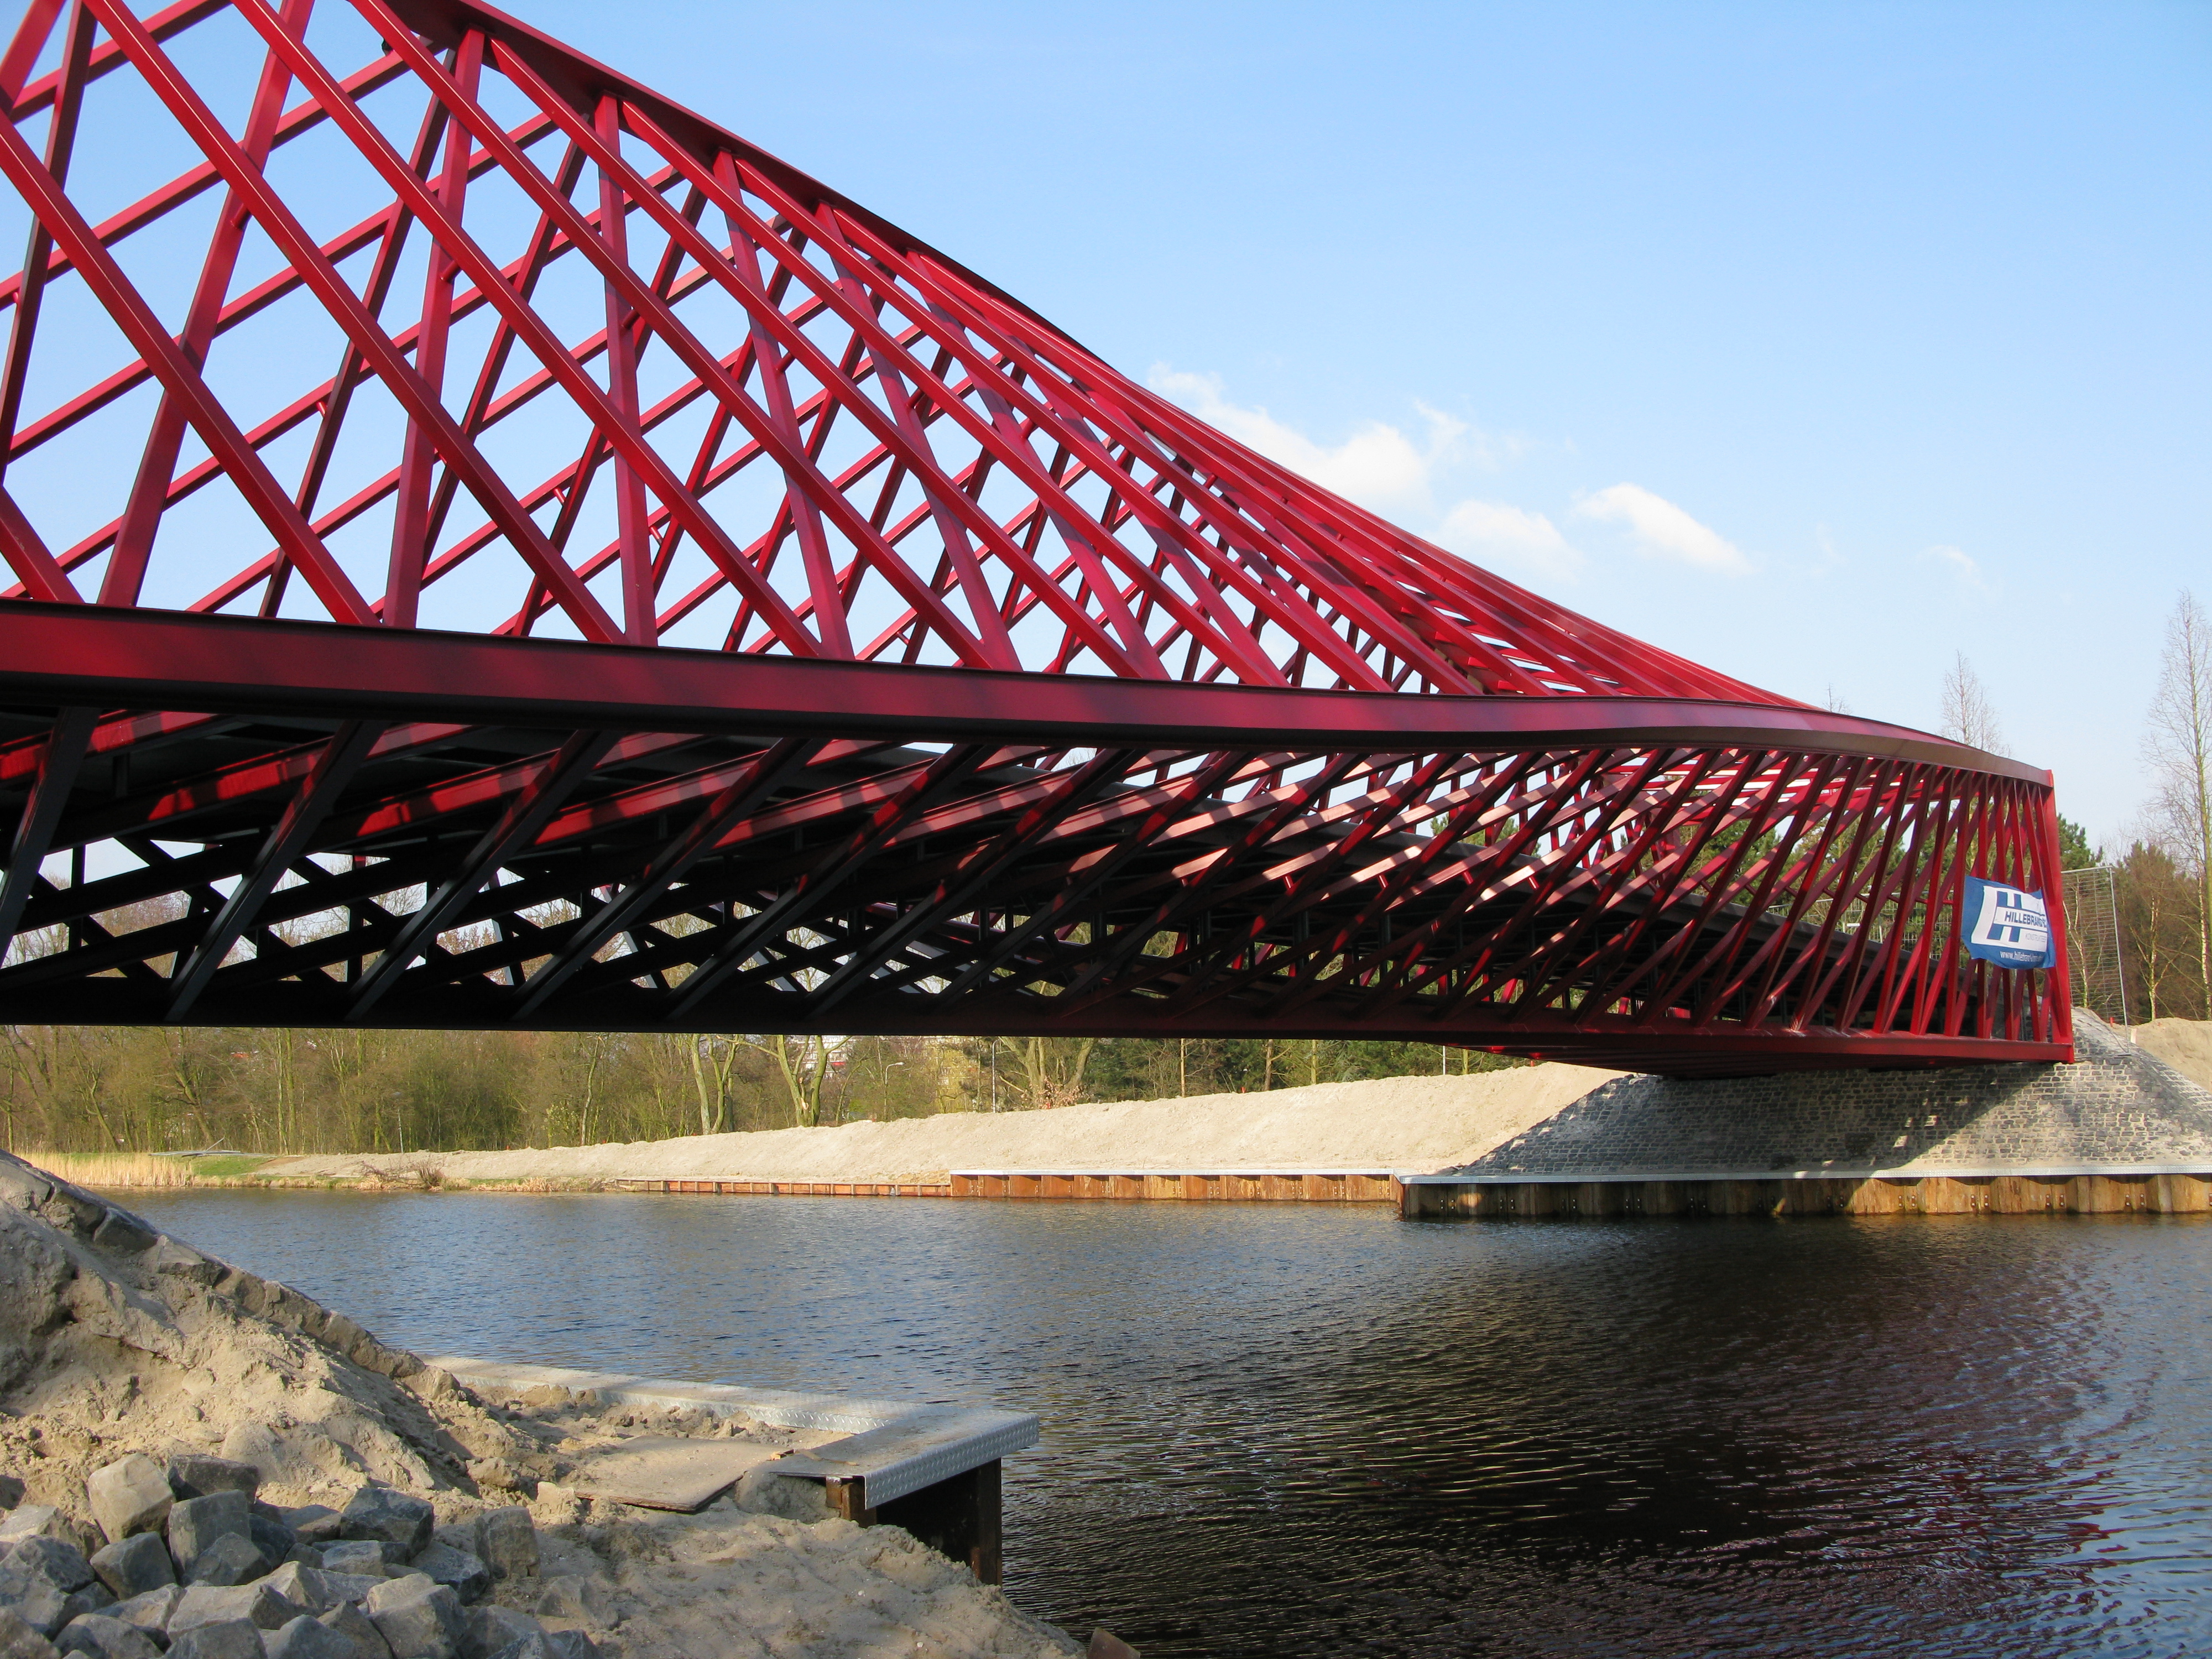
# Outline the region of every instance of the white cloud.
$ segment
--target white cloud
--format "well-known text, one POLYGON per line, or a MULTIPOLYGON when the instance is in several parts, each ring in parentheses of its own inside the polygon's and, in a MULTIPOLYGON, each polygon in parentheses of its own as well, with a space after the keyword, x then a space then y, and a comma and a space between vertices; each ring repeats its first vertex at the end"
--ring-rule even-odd
POLYGON ((1446 547, 1478 563, 1507 565, 1526 572, 1559 579, 1573 578, 1587 562, 1547 515, 1510 506, 1471 498, 1457 503, 1444 517, 1440 539, 1446 547))
POLYGON ((1753 567, 1739 549, 1675 504, 1637 485, 1623 482, 1581 499, 1575 510, 1579 516, 1627 525, 1640 550, 1652 556, 1674 559, 1702 569, 1726 574, 1749 574, 1753 567))
POLYGON ((1431 481, 1437 470, 1453 456, 1468 428, 1463 422, 1424 404, 1416 404, 1429 428, 1425 447, 1396 427, 1372 421, 1363 423, 1340 445, 1325 447, 1274 418, 1264 408, 1243 406, 1227 400, 1218 376, 1181 372, 1157 365, 1147 378, 1152 387, 1252 449, 1345 497, 1379 511, 1429 506, 1431 481))
POLYGON ((1935 544, 1925 550, 1922 557, 1950 570, 1961 591, 1976 595, 1986 595, 1992 591, 1975 560, 1959 547, 1948 544, 1935 544))
POLYGON ((1259 407, 1240 405, 1227 398, 1221 378, 1155 366, 1147 378, 1151 386, 1242 443, 1331 490, 1426 534, 1461 556, 1530 576, 1571 581, 1587 562, 1547 514, 1473 497, 1461 500, 1438 517, 1436 498, 1442 480, 1467 466, 1491 472, 1522 458, 1529 447, 1518 434, 1489 434, 1422 402, 1414 404, 1426 427, 1424 442, 1387 423, 1370 420, 1336 446, 1322 445, 1259 407))

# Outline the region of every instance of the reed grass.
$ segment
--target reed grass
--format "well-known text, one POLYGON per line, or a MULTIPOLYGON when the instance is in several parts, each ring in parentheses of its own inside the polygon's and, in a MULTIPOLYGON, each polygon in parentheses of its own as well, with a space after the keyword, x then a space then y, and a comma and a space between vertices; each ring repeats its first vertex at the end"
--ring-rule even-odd
POLYGON ((161 1157, 142 1152, 75 1152, 35 1150, 18 1154, 38 1168, 79 1186, 116 1188, 155 1188, 261 1184, 250 1180, 252 1172, 269 1160, 258 1157, 240 1156, 200 1158, 161 1157))

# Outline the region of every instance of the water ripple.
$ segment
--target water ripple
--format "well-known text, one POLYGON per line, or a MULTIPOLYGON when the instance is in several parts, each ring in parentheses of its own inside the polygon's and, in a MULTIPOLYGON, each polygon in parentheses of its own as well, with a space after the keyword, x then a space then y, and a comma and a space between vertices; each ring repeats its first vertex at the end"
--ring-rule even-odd
POLYGON ((2205 1446, 2212 1233, 2192 1218, 1407 1224, 1371 1209, 221 1193, 171 1194, 141 1206, 186 1238, 331 1302, 408 1346, 782 1385, 1022 1405, 1045 1418, 1047 1443, 1008 1469, 1009 1593, 1072 1628, 1109 1624, 1157 1659, 1201 1655, 1692 1655, 2163 1656, 2212 1650, 2212 1455, 2205 1446))

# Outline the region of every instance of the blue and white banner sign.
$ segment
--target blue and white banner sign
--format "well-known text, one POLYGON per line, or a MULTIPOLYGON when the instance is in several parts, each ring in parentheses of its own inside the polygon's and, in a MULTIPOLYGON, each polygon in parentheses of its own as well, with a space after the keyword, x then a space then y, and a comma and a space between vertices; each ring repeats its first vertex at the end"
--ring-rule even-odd
POLYGON ((2045 898, 2041 893, 1968 876, 1965 883, 1966 940, 1971 957, 2014 969, 2049 969, 2056 966, 2056 950, 2045 898))

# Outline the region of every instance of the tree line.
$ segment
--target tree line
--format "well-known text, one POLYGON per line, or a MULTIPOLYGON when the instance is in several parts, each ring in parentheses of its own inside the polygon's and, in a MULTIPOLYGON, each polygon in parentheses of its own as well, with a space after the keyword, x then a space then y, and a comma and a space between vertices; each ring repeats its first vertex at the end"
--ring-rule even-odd
POLYGON ((1430 1044, 1358 1041, 812 1037, 537 1032, 12 1026, 0 1029, 0 1133, 11 1150, 168 1152, 220 1148, 260 1153, 405 1152, 580 1145, 923 1116, 940 1112, 1048 1108, 1078 1103, 1255 1091, 1420 1073, 1483 1071, 1513 1062, 1430 1044))

